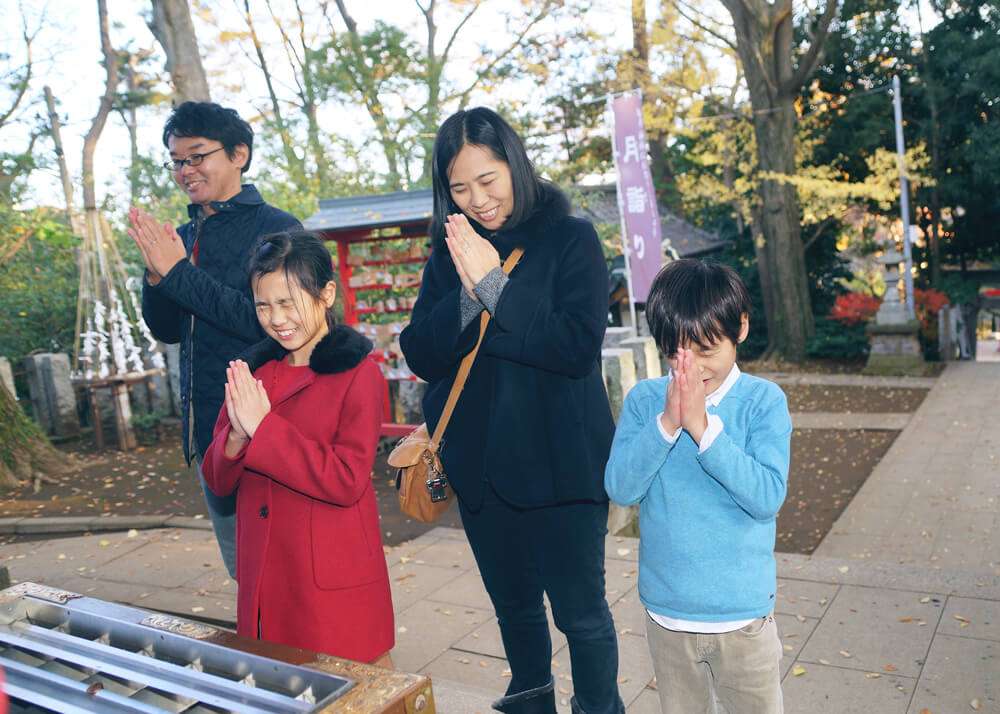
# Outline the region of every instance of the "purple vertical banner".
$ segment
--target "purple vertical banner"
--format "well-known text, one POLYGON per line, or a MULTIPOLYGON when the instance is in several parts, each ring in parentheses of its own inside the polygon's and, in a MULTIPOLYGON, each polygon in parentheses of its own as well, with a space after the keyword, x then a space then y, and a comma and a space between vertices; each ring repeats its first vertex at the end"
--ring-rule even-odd
POLYGON ((623 243, 626 248, 626 265, 630 278, 631 297, 635 302, 645 303, 652 283, 662 265, 661 226, 647 153, 647 144, 642 113, 642 98, 638 89, 630 92, 609 97, 608 102, 613 124, 613 153, 617 176, 617 192, 622 231, 623 243))

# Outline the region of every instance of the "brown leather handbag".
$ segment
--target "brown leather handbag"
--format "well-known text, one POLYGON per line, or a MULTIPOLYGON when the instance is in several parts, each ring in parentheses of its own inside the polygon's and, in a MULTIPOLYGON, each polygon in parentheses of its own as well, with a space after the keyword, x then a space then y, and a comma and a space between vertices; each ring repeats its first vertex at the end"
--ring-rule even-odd
MULTIPOLYGON (((479 337, 473 350, 463 358, 440 419, 432 437, 425 422, 399 442, 388 457, 388 464, 398 469, 396 483, 401 511, 410 517, 421 522, 430 523, 439 519, 452 503, 448 481, 439 454, 439 449, 447 426, 483 340, 490 317, 489 312, 484 310, 481 315, 479 337)), ((515 248, 503 264, 503 270, 507 275, 511 272, 523 253, 523 248, 515 248)))

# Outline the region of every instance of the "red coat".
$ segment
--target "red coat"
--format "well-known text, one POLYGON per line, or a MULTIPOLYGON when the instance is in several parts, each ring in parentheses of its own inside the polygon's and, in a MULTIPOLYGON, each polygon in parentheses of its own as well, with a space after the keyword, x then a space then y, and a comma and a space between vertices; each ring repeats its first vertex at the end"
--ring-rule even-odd
POLYGON ((267 391, 271 408, 247 446, 232 460, 223 453, 231 423, 223 405, 202 468, 208 487, 222 497, 238 488, 236 529, 238 597, 237 622, 238 634, 366 662, 375 660, 394 646, 394 620, 387 569, 383 553, 372 473, 381 420, 384 381, 378 366, 366 357, 372 344, 353 330, 340 326, 316 345, 308 367, 292 367, 278 361, 284 352, 273 339, 259 345, 244 357, 267 391))

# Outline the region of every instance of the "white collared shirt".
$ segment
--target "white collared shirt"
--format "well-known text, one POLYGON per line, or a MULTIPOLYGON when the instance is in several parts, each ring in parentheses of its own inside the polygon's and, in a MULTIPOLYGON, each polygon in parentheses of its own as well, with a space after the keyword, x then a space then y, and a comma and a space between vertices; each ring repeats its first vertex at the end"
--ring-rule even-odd
MULTIPOLYGON (((741 629, 755 620, 751 619, 722 622, 708 622, 677 619, 647 611, 652 620, 662 627, 672 631, 707 634, 721 634, 741 629)), ((717 407, 739 378, 742 373, 735 363, 721 385, 706 397, 706 407, 717 407)), ((699 443, 699 453, 706 451, 722 431, 724 426, 720 417, 715 414, 707 414, 708 425, 699 443)), ((662 436, 669 444, 674 444, 682 432, 680 426, 672 435, 665 430, 660 419, 662 412, 656 416, 656 422, 662 436)))

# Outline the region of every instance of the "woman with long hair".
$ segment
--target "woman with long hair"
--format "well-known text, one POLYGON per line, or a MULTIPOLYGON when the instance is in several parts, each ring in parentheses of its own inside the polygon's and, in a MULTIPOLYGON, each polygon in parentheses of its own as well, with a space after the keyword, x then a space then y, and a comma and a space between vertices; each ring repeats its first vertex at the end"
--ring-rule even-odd
POLYGON ((507 691, 493 706, 502 712, 555 712, 551 643, 542 594, 548 595, 555 624, 567 636, 574 684, 573 711, 600 714, 625 711, 617 690, 618 657, 615 630, 605 596, 604 557, 608 502, 602 479, 615 427, 601 373, 600 352, 607 322, 608 271, 594 226, 570 215, 570 204, 560 189, 538 177, 518 134, 496 112, 480 107, 451 115, 439 129, 433 149, 434 205, 431 232, 434 243, 411 322, 401 335, 401 347, 412 371, 428 382, 422 408, 433 433, 463 357, 475 347, 483 309, 493 318, 444 437, 440 453, 449 480, 458 497, 463 524, 497 617, 512 675, 507 691), (524 254, 508 277, 500 264, 517 246, 524 254))

